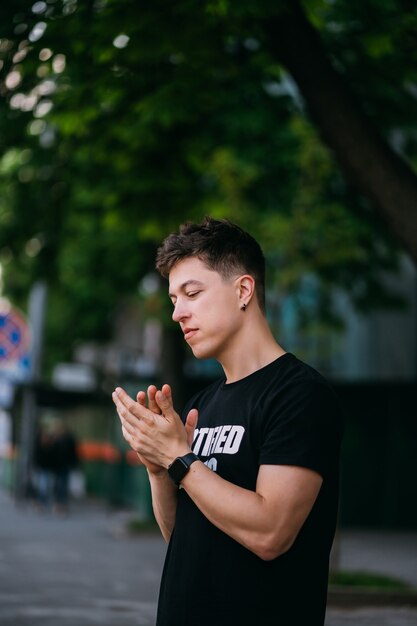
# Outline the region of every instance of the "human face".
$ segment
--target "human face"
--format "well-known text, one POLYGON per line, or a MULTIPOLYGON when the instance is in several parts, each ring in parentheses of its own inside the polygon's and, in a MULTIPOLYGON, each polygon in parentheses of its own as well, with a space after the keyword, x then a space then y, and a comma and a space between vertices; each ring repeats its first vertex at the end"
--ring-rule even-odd
POLYGON ((218 272, 211 270, 199 259, 195 257, 191 257, 178 262, 171 271, 169 277, 169 294, 174 306, 172 319, 180 324, 185 340, 189 345, 197 358, 215 358, 221 362, 226 354, 234 345, 242 323, 242 315, 239 305, 239 292, 238 279, 225 280, 218 272))

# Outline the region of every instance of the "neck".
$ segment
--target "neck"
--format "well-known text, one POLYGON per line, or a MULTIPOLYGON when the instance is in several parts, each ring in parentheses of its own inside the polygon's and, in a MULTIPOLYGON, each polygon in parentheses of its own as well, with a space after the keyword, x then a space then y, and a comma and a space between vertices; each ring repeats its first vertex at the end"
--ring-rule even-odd
POLYGON ((260 313, 256 316, 247 317, 239 332, 218 359, 224 370, 226 377, 226 383, 236 382, 262 368, 275 360, 285 354, 285 350, 277 343, 272 334, 265 317, 260 313))

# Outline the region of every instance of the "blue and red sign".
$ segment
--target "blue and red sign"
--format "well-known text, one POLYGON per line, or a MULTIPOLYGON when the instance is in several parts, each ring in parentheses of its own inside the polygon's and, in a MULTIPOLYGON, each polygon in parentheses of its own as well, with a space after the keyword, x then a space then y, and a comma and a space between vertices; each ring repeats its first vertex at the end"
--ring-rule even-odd
POLYGON ((11 306, 7 300, 0 300, 0 374, 7 379, 17 381, 25 379, 27 377, 29 369, 29 360, 31 339, 29 326, 23 314, 15 308, 11 306))
POLYGON ((31 336, 29 326, 23 314, 10 305, 8 301, 4 299, 0 299, 0 408, 8 409, 12 406, 14 394, 14 389, 16 384, 27 380, 30 372, 30 358, 31 336))
POLYGON ((29 351, 30 343, 30 335, 28 325, 22 314, 10 306, 5 306, 0 308, 0 362, 6 360, 16 361, 27 355, 29 351))

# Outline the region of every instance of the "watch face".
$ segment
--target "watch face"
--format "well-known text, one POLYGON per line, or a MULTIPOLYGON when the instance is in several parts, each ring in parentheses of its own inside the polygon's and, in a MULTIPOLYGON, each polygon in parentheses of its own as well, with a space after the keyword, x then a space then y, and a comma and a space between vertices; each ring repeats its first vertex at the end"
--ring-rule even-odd
POLYGON ((168 472, 172 480, 178 485, 185 475, 189 469, 189 465, 182 459, 184 458, 178 457, 172 464, 168 469, 168 472))
POLYGON ((181 481, 189 470, 191 464, 198 459, 197 455, 191 452, 184 456, 176 458, 173 462, 168 468, 168 473, 171 478, 178 487, 181 481))

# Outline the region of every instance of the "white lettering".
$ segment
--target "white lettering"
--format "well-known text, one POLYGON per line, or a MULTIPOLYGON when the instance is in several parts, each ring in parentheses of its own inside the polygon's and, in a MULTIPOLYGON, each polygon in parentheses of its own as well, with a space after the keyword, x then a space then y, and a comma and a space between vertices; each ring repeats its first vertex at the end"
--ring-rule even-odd
POLYGON ((212 457, 205 462, 205 465, 214 472, 218 471, 217 470, 217 459, 213 457, 212 457))
POLYGON ((226 441, 223 448, 223 453, 228 454, 235 454, 239 449, 245 430, 243 426, 232 426, 226 441))
POLYGON ((222 427, 218 434, 215 447, 213 449, 213 453, 222 453, 223 451, 223 445, 227 438, 227 435, 231 427, 230 425, 226 425, 222 427))
POLYGON ((198 454, 200 450, 200 448, 204 439, 204 436, 209 432, 209 428, 205 427, 205 428, 196 429, 194 434, 193 453, 198 454))
POLYGON ((220 432, 222 427, 220 426, 214 428, 214 431, 209 454, 212 454, 215 446, 216 445, 219 433, 220 432))
POLYGON ((205 442, 204 448, 203 449, 201 453, 202 456, 208 456, 210 452, 211 444, 213 437, 215 428, 209 428, 205 442))
POLYGON ((192 448, 194 453, 206 458, 212 454, 236 454, 240 447, 245 431, 244 427, 239 425, 225 425, 221 426, 196 428, 194 435, 194 440, 192 448))

